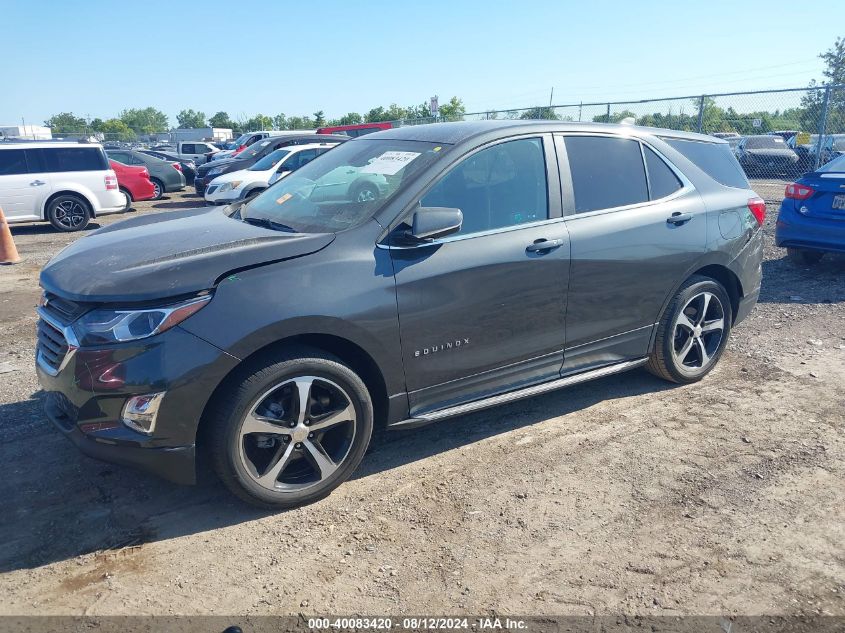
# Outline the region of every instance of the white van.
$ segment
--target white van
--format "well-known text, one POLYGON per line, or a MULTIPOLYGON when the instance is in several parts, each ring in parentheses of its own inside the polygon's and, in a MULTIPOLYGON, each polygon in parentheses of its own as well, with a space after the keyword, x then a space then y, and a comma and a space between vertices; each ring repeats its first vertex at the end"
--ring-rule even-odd
POLYGON ((0 143, 0 207, 9 223, 48 221, 58 230, 66 232, 82 230, 94 216, 121 211, 125 209, 125 199, 119 188, 115 172, 110 169, 108 160, 101 146, 96 143, 48 142, 0 143))

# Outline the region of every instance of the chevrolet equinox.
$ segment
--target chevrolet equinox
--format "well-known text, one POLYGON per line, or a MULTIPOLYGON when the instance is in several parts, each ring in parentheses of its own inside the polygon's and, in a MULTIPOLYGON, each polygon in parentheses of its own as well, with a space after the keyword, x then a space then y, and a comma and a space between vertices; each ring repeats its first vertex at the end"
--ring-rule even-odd
POLYGON ((64 249, 42 270, 36 370, 46 393, 46 414, 84 453, 100 459, 138 466, 177 482, 194 483, 198 452, 206 453, 223 483, 238 496, 261 507, 291 507, 322 497, 350 476, 366 452, 375 425, 406 429, 641 366, 676 384, 698 381, 714 368, 734 328, 756 304, 760 289, 764 202, 754 194, 726 142, 702 135, 629 126, 556 122, 484 121, 411 126, 371 134, 337 146, 253 198, 225 207, 193 209, 137 217, 99 230, 64 249))

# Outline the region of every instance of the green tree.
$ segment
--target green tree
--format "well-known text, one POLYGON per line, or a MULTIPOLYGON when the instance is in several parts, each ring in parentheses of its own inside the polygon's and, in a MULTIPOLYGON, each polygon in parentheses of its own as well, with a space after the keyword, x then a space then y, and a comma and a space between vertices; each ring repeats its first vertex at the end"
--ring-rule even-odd
POLYGON ((314 119, 314 126, 317 128, 326 126, 326 120, 324 115, 324 111, 321 110, 313 113, 314 119))
POLYGON ((378 122, 390 120, 386 116, 384 107, 379 106, 370 110, 369 110, 365 116, 365 122, 371 123, 372 122, 378 122))
POLYGON ((206 117, 205 113, 191 109, 184 109, 177 114, 178 128, 184 129, 193 128, 202 128, 206 127, 206 117))
POLYGON ((102 122, 99 131, 104 134, 106 140, 129 141, 136 139, 136 134, 120 119, 113 118, 102 122))
POLYGON ((275 130, 283 130, 287 129, 287 119, 285 113, 280 113, 273 117, 273 125, 275 130))
POLYGON ((336 120, 335 123, 337 125, 355 125, 363 123, 363 117, 359 114, 354 112, 350 112, 336 120))
POLYGON ((258 114, 243 123, 243 130, 248 131, 269 130, 273 128, 273 119, 270 117, 262 114, 258 114))
POLYGON ((559 120, 560 118, 552 107, 535 107, 524 112, 518 117, 521 119, 534 119, 555 120, 559 120))
POLYGON ((97 132, 101 132, 104 121, 99 118, 95 118, 89 122, 89 126, 92 131, 97 132))
POLYGON ((466 108, 461 99, 453 95, 449 102, 439 106, 439 116, 445 119, 460 120, 466 112, 466 108))
POLYGON ((208 125, 215 128, 233 129, 236 125, 230 118, 228 114, 223 111, 219 111, 208 119, 208 125))
POLYGON ((85 118, 77 116, 69 112, 64 112, 52 116, 52 117, 44 122, 45 126, 50 127, 53 134, 61 134, 85 132, 89 129, 88 123, 85 118))
POLYGON ((313 129, 316 127, 313 120, 306 116, 295 116, 291 117, 288 117, 286 130, 302 130, 313 129))
POLYGON ((119 118, 130 128, 137 134, 149 135, 168 131, 169 123, 167 116, 162 112, 152 107, 148 107, 141 109, 130 109, 124 110, 119 114, 119 118))

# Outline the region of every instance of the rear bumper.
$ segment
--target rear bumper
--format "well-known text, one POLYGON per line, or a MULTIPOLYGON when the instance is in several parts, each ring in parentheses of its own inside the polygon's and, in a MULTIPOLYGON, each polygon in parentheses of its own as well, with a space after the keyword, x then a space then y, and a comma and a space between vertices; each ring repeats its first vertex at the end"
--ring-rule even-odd
POLYGON ((760 293, 760 287, 759 285, 752 291, 747 293, 740 299, 737 311, 734 321, 734 325, 737 325, 743 321, 750 313, 756 305, 758 301, 760 293))
POLYGON ((777 246, 787 248, 798 248, 828 252, 845 253, 845 219, 835 219, 810 216, 806 216, 794 210, 794 204, 789 200, 785 200, 782 204, 776 225, 775 242, 777 246))

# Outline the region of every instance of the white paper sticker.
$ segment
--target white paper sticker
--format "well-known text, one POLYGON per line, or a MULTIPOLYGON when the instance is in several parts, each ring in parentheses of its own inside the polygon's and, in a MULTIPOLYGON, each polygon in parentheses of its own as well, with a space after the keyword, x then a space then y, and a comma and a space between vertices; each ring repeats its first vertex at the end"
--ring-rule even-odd
POLYGON ((385 175, 394 175, 413 160, 421 154, 416 152, 396 151, 388 151, 373 160, 366 166, 360 169, 359 173, 369 173, 385 175))

